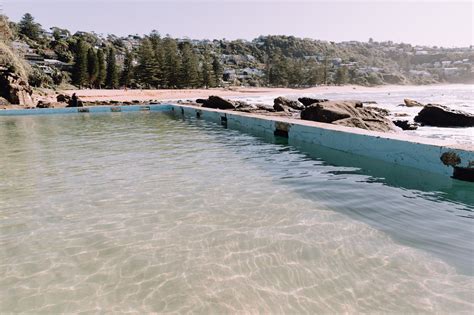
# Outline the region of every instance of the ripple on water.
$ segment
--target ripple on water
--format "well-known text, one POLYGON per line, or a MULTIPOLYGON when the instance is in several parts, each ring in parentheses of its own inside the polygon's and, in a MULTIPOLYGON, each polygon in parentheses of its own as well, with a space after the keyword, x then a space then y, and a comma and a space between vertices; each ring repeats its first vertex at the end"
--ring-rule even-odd
MULTIPOLYGON (((418 233, 413 233, 409 242, 396 237, 411 220, 441 244, 443 237, 436 238, 431 224, 456 220, 460 230, 473 226, 454 214, 460 206, 472 209, 470 204, 458 204, 427 197, 415 191, 369 181, 354 169, 329 165, 301 154, 296 151, 206 123, 175 120, 161 114, 116 114, 108 115, 1 118, 0 138, 15 135, 13 140, 0 142, 1 157, 0 214, 0 312, 31 312, 54 313, 88 311, 127 312, 259 313, 424 312, 454 313, 472 311, 473 278, 426 248, 416 243, 418 233), (427 220, 412 207, 431 208, 433 220, 427 220), (6 127, 5 120, 13 122, 16 127, 6 127), (392 205, 384 207, 382 196, 392 205)), ((438 229, 464 249, 470 249, 459 237, 473 234, 438 229)))

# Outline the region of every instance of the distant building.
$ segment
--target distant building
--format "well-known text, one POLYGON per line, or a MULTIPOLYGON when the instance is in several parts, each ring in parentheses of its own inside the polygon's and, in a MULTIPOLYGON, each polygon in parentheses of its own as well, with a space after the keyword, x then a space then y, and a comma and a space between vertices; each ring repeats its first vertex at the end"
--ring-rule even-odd
POLYGON ((24 57, 29 64, 32 65, 44 65, 44 57, 34 53, 27 53, 29 54, 25 54, 24 57))
POLYGON ((34 50, 30 48, 30 46, 24 42, 20 41, 13 41, 11 44, 13 50, 17 53, 21 55, 30 54, 34 53, 34 50))
POLYGON ((428 55, 428 51, 424 50, 419 50, 415 52, 415 55, 428 55))
POLYGON ((448 78, 454 77, 459 74, 460 70, 459 68, 455 68, 451 67, 452 68, 445 68, 443 69, 444 75, 448 78))
POLYGON ((223 73, 223 80, 226 81, 232 81, 236 79, 236 71, 233 69, 225 69, 223 73))
POLYGON ((413 76, 426 78, 430 78, 432 76, 429 72, 425 71, 411 70, 409 70, 409 74, 413 76))

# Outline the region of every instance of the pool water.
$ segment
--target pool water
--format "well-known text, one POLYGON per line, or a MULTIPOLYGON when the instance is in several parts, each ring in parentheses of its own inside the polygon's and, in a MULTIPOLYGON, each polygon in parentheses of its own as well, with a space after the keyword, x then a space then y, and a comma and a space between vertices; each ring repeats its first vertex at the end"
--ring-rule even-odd
POLYGON ((429 312, 450 313, 474 311, 473 184, 336 152, 243 133, 200 120, 174 117, 164 113, 124 113, 9 117, 0 118, 0 312, 141 312, 252 313, 429 312))

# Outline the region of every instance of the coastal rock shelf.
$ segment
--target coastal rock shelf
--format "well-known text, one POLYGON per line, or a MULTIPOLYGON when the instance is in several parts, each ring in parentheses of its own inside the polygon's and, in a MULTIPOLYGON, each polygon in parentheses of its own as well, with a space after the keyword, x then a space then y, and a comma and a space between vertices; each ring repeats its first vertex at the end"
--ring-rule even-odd
MULTIPOLYGON (((120 112, 135 111, 160 111, 169 112, 186 117, 195 117, 215 122, 229 128, 257 134, 286 137, 289 144, 305 143, 311 145, 318 145, 341 151, 413 168, 474 182, 474 147, 470 145, 457 145, 438 140, 434 140, 398 134, 379 132, 284 117, 260 115, 258 114, 206 108, 191 105, 171 104, 159 104, 161 105, 137 106, 120 106, 120 112), (442 157, 450 156, 453 163, 447 163, 442 157)), ((0 111, 0 116, 21 115, 79 113, 78 108, 6 110, 0 111)), ((89 112, 80 114, 117 112, 116 106, 96 106, 89 108, 89 112)))

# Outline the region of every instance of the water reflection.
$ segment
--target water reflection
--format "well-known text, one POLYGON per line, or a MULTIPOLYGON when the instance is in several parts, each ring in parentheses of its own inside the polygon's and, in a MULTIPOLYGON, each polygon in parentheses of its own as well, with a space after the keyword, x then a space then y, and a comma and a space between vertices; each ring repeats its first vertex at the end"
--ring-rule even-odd
POLYGON ((470 275, 474 274, 473 240, 474 231, 472 218, 474 214, 474 184, 416 169, 359 156, 319 146, 310 145, 267 134, 243 132, 252 136, 242 136, 242 131, 228 130, 223 135, 217 134, 213 128, 209 128, 209 124, 221 128, 216 125, 191 118, 183 122, 190 125, 200 124, 201 129, 214 137, 219 143, 221 137, 232 138, 232 148, 243 155, 248 151, 253 152, 246 159, 273 175, 280 185, 288 185, 291 190, 299 193, 301 197, 321 202, 331 209, 367 223, 376 228, 387 233, 403 244, 426 250, 448 261, 462 272, 470 275))

